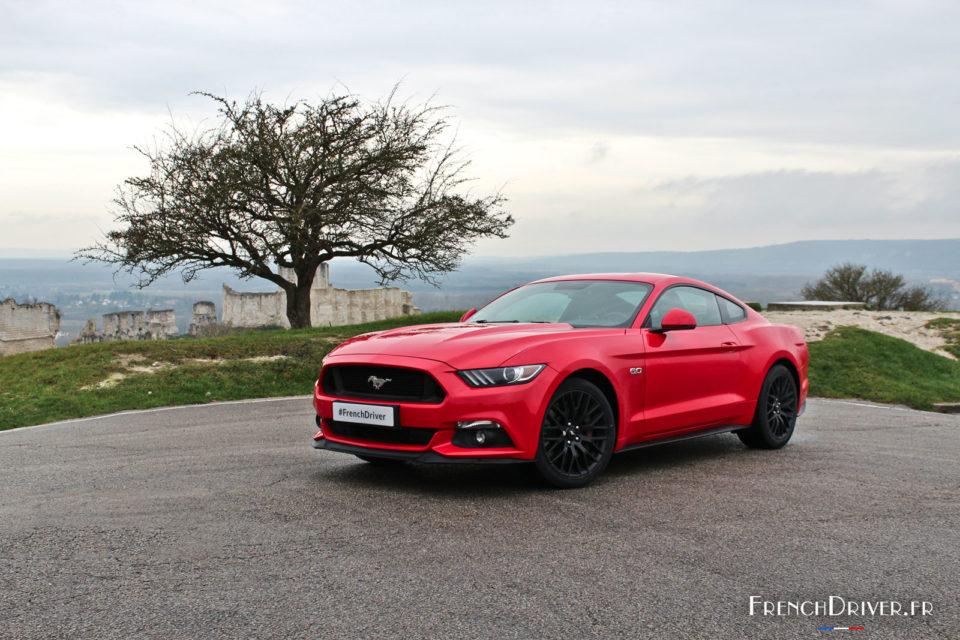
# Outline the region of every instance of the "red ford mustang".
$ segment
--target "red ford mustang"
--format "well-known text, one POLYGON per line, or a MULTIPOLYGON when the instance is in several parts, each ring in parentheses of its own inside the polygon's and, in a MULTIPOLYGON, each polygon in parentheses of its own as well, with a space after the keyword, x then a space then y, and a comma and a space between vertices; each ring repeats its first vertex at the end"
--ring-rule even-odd
POLYGON ((806 403, 808 350, 799 328, 772 324, 732 296, 703 282, 667 275, 642 273, 574 275, 545 279, 515 288, 455 323, 414 326, 356 336, 335 348, 326 358, 314 392, 319 431, 314 437, 315 448, 354 454, 367 461, 475 462, 533 461, 544 480, 561 487, 581 487, 599 476, 615 452, 686 438, 732 431, 749 447, 775 449, 785 446, 806 403))

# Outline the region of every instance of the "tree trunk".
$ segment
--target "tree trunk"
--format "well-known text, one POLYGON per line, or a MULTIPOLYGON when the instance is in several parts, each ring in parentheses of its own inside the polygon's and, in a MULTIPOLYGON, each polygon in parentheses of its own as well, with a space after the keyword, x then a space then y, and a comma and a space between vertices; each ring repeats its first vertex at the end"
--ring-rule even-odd
POLYGON ((311 270, 296 270, 298 281, 295 286, 285 288, 287 301, 286 309, 287 317, 292 328, 308 328, 312 326, 311 317, 311 291, 316 271, 316 267, 311 270))

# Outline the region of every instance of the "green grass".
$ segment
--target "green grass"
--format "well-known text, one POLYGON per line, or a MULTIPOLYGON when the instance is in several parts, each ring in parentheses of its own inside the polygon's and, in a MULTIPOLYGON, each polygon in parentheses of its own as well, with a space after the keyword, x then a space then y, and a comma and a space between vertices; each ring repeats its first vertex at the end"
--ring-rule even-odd
POLYGON ((453 311, 411 316, 358 325, 297 330, 254 331, 222 337, 196 339, 184 338, 166 341, 126 341, 74 346, 0 358, 0 430, 59 420, 128 410, 249 398, 309 394, 320 368, 321 359, 337 344, 348 337, 366 332, 422 323, 457 321, 463 312, 453 311), (112 375, 124 375, 115 385, 104 388, 98 386, 112 375), (130 367, 148 367, 153 373, 138 372, 130 367), (257 361, 252 358, 276 358, 257 361))
POLYGON ((948 344, 943 349, 960 359, 960 318, 940 317, 930 321, 925 325, 927 328, 936 329, 940 331, 948 344))
MULTIPOLYGON (((928 411, 935 402, 960 402, 960 362, 924 350, 904 340, 854 327, 840 327, 828 333, 822 341, 808 343, 811 357, 809 373, 811 395, 840 398, 857 398, 880 402, 901 404, 928 411)), ((953 319, 940 318, 934 322, 953 319)))

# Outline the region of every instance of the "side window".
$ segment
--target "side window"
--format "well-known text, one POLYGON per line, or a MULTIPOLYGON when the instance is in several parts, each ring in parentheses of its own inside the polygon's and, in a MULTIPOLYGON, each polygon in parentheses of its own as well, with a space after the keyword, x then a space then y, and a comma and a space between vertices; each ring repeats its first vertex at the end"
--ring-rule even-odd
POLYGON ((666 313, 674 308, 679 308, 689 312, 694 315, 698 326, 714 326, 723 324, 716 296, 711 292, 694 287, 684 286, 679 286, 668 289, 661 296, 650 311, 650 328, 659 328, 666 313))
POLYGON ((721 296, 716 296, 719 302, 722 310, 723 315, 727 324, 731 324, 743 321, 747 316, 746 310, 739 305, 721 296))

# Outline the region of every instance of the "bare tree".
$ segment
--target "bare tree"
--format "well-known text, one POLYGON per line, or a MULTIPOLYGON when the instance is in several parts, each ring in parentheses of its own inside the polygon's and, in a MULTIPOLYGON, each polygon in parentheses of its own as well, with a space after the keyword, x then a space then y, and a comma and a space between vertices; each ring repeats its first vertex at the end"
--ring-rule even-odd
POLYGON ((292 327, 310 327, 310 290, 318 266, 336 257, 352 257, 373 267, 383 282, 416 277, 435 283, 437 276, 456 268, 468 245, 482 237, 506 237, 513 218, 501 209, 505 200, 499 193, 477 197, 464 190, 466 162, 460 159, 451 142, 443 142, 449 123, 441 108, 394 103, 392 92, 384 102, 368 102, 351 95, 332 95, 316 104, 301 101, 278 107, 253 94, 241 103, 207 93, 199 93, 218 103, 218 125, 189 134, 174 124, 153 148, 135 147, 150 162, 149 176, 128 178, 119 188, 116 200, 118 229, 107 233, 105 241, 79 251, 77 257, 108 262, 138 276, 141 288, 177 269, 187 283, 202 269, 225 266, 237 269, 242 277, 259 277, 274 282, 286 292, 288 318, 292 327), (293 269, 295 280, 281 277, 278 266, 293 269))
POLYGON ((868 273, 867 266, 845 263, 828 269, 822 278, 816 282, 806 284, 801 291, 801 295, 808 300, 859 301, 865 303, 873 309, 884 310, 899 309, 915 311, 933 311, 943 309, 943 301, 928 289, 920 286, 906 287, 904 277, 885 270, 874 269, 868 273))
POLYGON ((890 308, 894 308, 906 310, 935 311, 940 311, 945 309, 946 305, 943 299, 939 297, 928 288, 920 286, 911 286, 903 289, 899 292, 895 301, 890 308))

